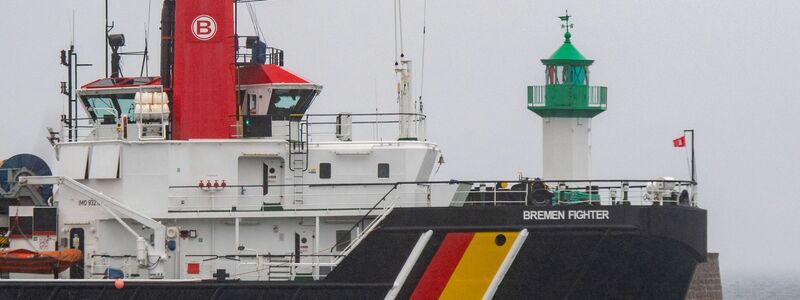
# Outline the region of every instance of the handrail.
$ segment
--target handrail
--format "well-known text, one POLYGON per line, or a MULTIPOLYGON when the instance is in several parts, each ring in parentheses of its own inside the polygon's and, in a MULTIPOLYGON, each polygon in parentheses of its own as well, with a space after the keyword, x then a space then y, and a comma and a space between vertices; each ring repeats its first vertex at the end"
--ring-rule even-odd
POLYGON ((396 190, 399 184, 400 183, 395 183, 390 190, 369 209, 366 214, 363 215, 349 230, 350 232, 357 227, 358 227, 358 224, 364 221, 380 203, 384 201, 389 194, 396 190))
MULTIPOLYGON (((605 108, 607 104, 607 87, 603 86, 597 86, 580 85, 571 87, 585 89, 585 91, 576 95, 578 98, 578 103, 572 103, 569 108, 590 109, 605 108)), ((559 103, 548 103, 547 91, 552 88, 560 90, 563 85, 536 85, 534 86, 528 86, 528 99, 527 104, 529 109, 554 108, 567 108, 565 107, 561 107, 559 103)))
MULTIPOLYGON (((424 114, 416 113, 401 113, 347 113, 347 115, 356 116, 397 116, 406 115, 415 116, 428 117, 424 114)), ((341 114, 325 113, 320 113, 318 114, 304 114, 304 116, 309 117, 313 117, 317 116, 322 117, 335 117, 341 114)))
MULTIPOLYGON (((387 182, 361 182, 339 183, 328 183, 320 184, 316 183, 304 184, 271 184, 270 187, 290 187, 295 186, 318 187, 356 186, 383 186, 406 185, 439 184, 466 184, 497 183, 501 182, 510 183, 532 183, 536 181, 527 179, 519 180, 504 180, 462 180, 430 181, 409 181, 387 182)), ((654 182, 673 183, 696 185, 697 183, 690 180, 673 180, 651 179, 587 179, 579 180, 539 180, 544 183, 614 183, 623 182, 646 183, 654 182)), ((168 188, 175 189, 198 188, 198 185, 175 185, 168 188)), ((226 187, 261 187, 262 185, 245 184, 241 185, 227 184, 226 187)), ((645 187, 643 186, 629 186, 632 187, 645 187)))
MULTIPOLYGON (((303 117, 303 123, 306 127, 306 134, 317 139, 324 135, 326 140, 330 138, 335 138, 340 140, 344 137, 348 141, 355 136, 369 136, 364 134, 370 132, 370 127, 375 140, 379 140, 382 135, 379 132, 388 125, 393 124, 400 124, 404 117, 411 119, 412 129, 417 140, 426 140, 426 129, 425 124, 427 119, 426 115, 418 113, 348 113, 344 112, 336 114, 327 113, 315 114, 305 114, 303 117), (344 116, 350 117, 346 121, 342 121, 337 117, 344 116), (347 133, 339 133, 340 128, 347 128, 347 133), (356 125, 360 125, 359 130, 354 130, 356 125), (335 132, 329 128, 336 128, 335 132)), ((392 129, 387 132, 394 132, 392 129)))
POLYGON ((212 190, 209 194, 207 188, 200 188, 196 186, 174 186, 170 195, 170 212, 262 211, 271 211, 275 208, 279 211, 314 210, 357 210, 358 221, 350 228, 351 232, 358 226, 364 226, 366 219, 378 216, 375 211, 393 194, 398 199, 395 205, 403 207, 414 207, 425 206, 425 203, 415 200, 426 193, 428 186, 457 185, 462 186, 451 195, 439 194, 439 197, 454 197, 449 199, 437 198, 440 206, 450 199, 458 201, 450 205, 534 205, 546 205, 572 205, 582 203, 594 205, 627 205, 678 204, 697 207, 697 191, 695 182, 684 180, 663 179, 641 180, 586 180, 542 181, 523 179, 510 181, 455 181, 364 182, 359 183, 319 184, 309 183, 270 185, 274 187, 303 187, 307 203, 287 206, 279 200, 280 195, 261 196, 260 193, 243 195, 236 191, 240 188, 262 188, 257 185, 229 185, 212 190), (347 194, 350 201, 325 201, 333 197, 340 197, 347 194))
MULTIPOLYGON (((398 201, 395 201, 380 215, 361 231, 358 236, 349 243, 341 253, 342 256, 338 258, 334 261, 334 266, 336 266, 354 249, 359 245, 361 241, 369 235, 374 229, 394 208, 398 201)), ((376 204, 353 225, 348 232, 352 232, 353 229, 357 228, 359 223, 362 223, 377 206, 386 199, 387 196, 397 189, 398 184, 395 184, 376 204)))

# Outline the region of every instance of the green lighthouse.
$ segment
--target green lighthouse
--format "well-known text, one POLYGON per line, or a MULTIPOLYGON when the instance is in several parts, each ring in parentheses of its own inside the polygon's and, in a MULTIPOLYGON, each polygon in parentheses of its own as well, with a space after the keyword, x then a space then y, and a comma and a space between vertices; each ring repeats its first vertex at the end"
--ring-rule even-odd
POLYGON ((570 22, 570 14, 558 17, 565 23, 561 27, 566 29, 564 43, 549 58, 541 60, 545 67, 545 85, 528 87, 528 109, 532 111, 543 118, 543 178, 551 180, 590 179, 591 169, 591 118, 606 110, 606 102, 607 88, 600 86, 590 86, 590 75, 589 68, 594 61, 585 58, 572 43, 569 29, 573 26, 570 22))

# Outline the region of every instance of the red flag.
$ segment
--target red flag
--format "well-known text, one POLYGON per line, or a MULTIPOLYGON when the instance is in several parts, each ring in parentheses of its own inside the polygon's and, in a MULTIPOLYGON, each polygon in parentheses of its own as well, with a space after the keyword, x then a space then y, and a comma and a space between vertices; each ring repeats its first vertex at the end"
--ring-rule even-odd
POLYGON ((676 147, 685 147, 686 145, 686 141, 685 136, 683 136, 679 138, 673 140, 673 146, 676 147))

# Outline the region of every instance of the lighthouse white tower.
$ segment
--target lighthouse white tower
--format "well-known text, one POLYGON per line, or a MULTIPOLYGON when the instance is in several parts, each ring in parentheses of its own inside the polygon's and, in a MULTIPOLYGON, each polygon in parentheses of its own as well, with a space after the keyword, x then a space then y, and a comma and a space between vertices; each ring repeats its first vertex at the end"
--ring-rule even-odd
POLYGON ((606 87, 598 86, 589 86, 589 66, 594 62, 585 58, 572 44, 569 30, 572 26, 569 21, 571 17, 567 14, 559 18, 565 23, 562 27, 566 28, 564 44, 549 58, 540 60, 545 66, 546 84, 541 86, 528 86, 528 108, 543 118, 543 178, 549 180, 564 180, 589 179, 591 175, 591 122, 593 117, 606 110, 606 87))

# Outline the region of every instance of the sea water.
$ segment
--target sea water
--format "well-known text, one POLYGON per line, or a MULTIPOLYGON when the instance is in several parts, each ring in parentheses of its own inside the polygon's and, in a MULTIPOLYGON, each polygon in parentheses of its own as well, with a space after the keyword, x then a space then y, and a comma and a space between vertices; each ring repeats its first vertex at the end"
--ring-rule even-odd
POLYGON ((727 300, 731 299, 735 300, 742 299, 800 299, 800 269, 796 274, 786 273, 776 274, 772 274, 765 272, 741 273, 733 273, 727 274, 723 271, 722 276, 723 297, 727 300))

